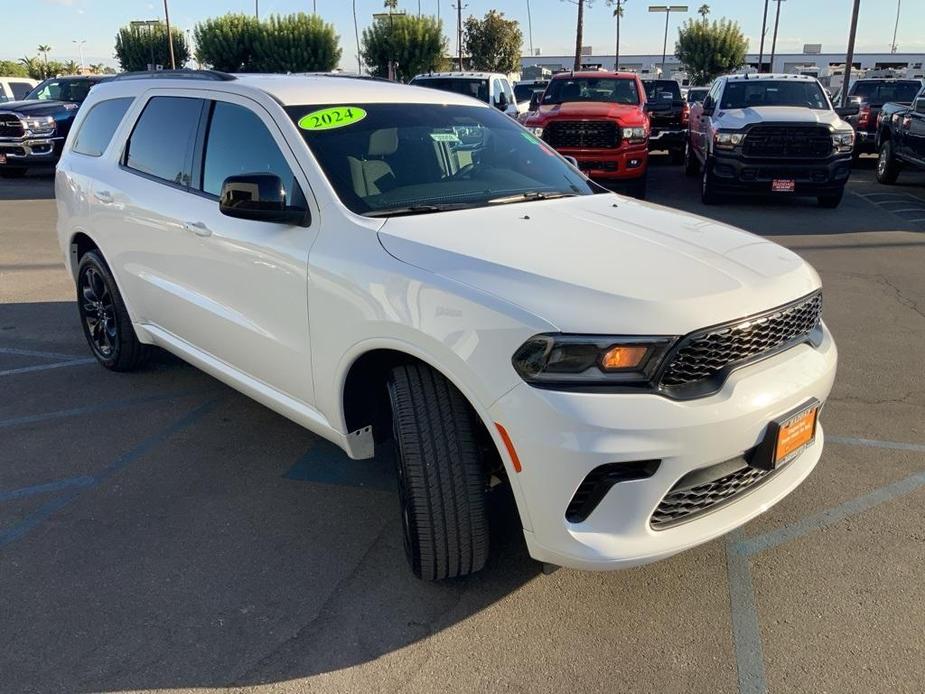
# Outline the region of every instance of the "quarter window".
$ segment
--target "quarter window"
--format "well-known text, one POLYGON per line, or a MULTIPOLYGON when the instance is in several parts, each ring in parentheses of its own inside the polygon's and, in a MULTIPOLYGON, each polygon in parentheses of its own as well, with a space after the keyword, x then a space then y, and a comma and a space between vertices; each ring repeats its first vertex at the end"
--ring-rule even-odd
POLYGON ((13 94, 14 100, 22 100, 32 90, 33 86, 26 82, 15 82, 11 81, 9 84, 13 94))
POLYGON ((223 182, 229 176, 253 173, 271 173, 280 177, 291 203, 302 195, 289 166, 268 129, 257 115, 248 109, 234 104, 219 101, 214 104, 204 155, 202 186, 203 191, 216 196, 220 194, 223 182))
POLYGON ((91 156, 101 156, 107 147, 133 99, 129 97, 108 100, 100 102, 94 105, 83 121, 75 139, 72 149, 76 152, 91 156))
POLYGON ((125 164, 130 169, 179 185, 188 186, 191 180, 192 156, 203 104, 201 99, 182 97, 165 97, 153 97, 147 104, 137 122, 126 147, 125 164))

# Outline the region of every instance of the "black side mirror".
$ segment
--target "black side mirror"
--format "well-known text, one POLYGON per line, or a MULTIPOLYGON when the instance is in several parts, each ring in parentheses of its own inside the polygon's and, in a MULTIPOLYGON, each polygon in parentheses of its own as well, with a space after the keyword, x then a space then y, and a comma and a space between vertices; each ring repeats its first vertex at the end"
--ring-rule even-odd
POLYGON ((307 226, 309 219, 308 208, 287 205, 287 194, 280 178, 274 174, 266 173, 255 173, 231 176, 225 179, 222 186, 219 205, 222 214, 236 218, 283 224, 307 226))
POLYGON ((715 111, 715 100, 709 95, 705 97, 702 103, 702 115, 711 116, 715 111))
POLYGON ((539 91, 534 91, 531 95, 529 109, 530 111, 534 111, 538 110, 542 96, 543 92, 539 91))
POLYGON ((508 105, 508 101, 505 93, 503 91, 498 94, 496 102, 498 109, 502 110, 506 109, 508 105))
POLYGON ((845 106, 835 108, 835 113, 840 117, 846 117, 858 115, 859 111, 859 106, 856 102, 845 106))
POLYGON ((925 115, 925 96, 921 96, 916 99, 914 103, 914 110, 917 114, 921 114, 925 115))

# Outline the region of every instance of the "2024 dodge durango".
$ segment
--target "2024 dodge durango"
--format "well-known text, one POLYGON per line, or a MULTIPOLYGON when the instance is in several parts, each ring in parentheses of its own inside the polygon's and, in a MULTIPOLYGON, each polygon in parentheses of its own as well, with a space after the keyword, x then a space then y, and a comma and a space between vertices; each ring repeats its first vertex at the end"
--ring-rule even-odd
POLYGON ((498 483, 510 485, 531 556, 552 565, 609 570, 658 560, 721 535, 763 512, 796 488, 817 465, 824 442, 818 418, 836 371, 836 347, 823 322, 820 278, 803 259, 776 244, 722 224, 605 192, 591 182, 546 144, 498 110, 460 95, 375 81, 326 76, 233 76, 206 72, 191 78, 125 79, 97 86, 81 110, 57 169, 58 235, 76 286, 78 315, 91 350, 104 367, 121 372, 139 367, 152 344, 168 350, 335 444, 356 460, 393 445, 404 543, 412 570, 426 580, 464 575, 482 569, 490 548, 486 496, 498 483))

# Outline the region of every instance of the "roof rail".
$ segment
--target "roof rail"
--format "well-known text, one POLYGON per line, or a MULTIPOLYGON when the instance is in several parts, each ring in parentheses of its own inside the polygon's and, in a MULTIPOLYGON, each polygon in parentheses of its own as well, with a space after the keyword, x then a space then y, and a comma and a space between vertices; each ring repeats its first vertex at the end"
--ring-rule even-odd
POLYGON ((212 70, 176 69, 178 70, 166 70, 127 72, 116 75, 113 79, 114 81, 140 79, 192 79, 218 81, 228 81, 236 79, 235 76, 228 73, 212 70))

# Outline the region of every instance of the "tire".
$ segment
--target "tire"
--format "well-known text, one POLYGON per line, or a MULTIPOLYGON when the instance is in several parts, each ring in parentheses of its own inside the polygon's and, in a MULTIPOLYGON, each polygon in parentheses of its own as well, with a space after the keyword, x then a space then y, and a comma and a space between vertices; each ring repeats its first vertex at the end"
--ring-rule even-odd
POLYGON ((121 296, 109 268, 98 251, 89 251, 80 258, 77 275, 77 304, 82 328, 90 349, 102 366, 116 372, 130 371, 141 365, 148 353, 148 348, 139 342, 121 296))
POLYGON ((11 179, 16 178, 21 178, 26 175, 27 170, 26 168, 16 167, 17 168, 3 167, 0 170, 0 177, 5 178, 11 179))
POLYGON ((712 176, 710 159, 708 159, 702 167, 701 178, 701 199, 703 204, 708 205, 715 205, 719 203, 719 198, 715 188, 715 183, 712 176))
POLYGON ((677 165, 683 164, 685 161, 685 147, 681 146, 683 147, 672 149, 669 151, 671 162, 672 164, 677 165))
POLYGON ((828 209, 833 209, 838 207, 842 200, 845 192, 841 190, 835 194, 821 195, 817 197, 817 202, 820 207, 828 209))
POLYGON ((687 177, 695 177, 699 172, 699 164, 696 157, 693 153, 689 140, 685 145, 684 152, 684 172, 687 177))
POLYGON ((395 459, 405 551, 414 574, 424 580, 432 581, 468 575, 484 567, 489 551, 489 526, 487 512, 487 477, 483 470, 481 453, 476 438, 476 424, 473 413, 462 394, 440 374, 422 363, 395 367, 389 377, 388 392, 391 405, 396 453, 395 459))
POLYGON ((647 176, 643 175, 642 177, 630 181, 627 185, 627 191, 628 195, 640 200, 645 200, 647 193, 647 176))
POLYGON ((899 176, 900 168, 893 153, 892 142, 886 139, 880 146, 876 177, 878 182, 882 184, 889 185, 894 184, 899 176))

